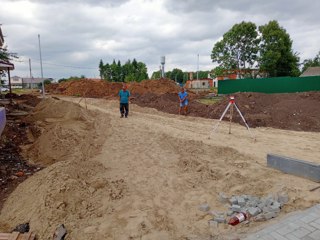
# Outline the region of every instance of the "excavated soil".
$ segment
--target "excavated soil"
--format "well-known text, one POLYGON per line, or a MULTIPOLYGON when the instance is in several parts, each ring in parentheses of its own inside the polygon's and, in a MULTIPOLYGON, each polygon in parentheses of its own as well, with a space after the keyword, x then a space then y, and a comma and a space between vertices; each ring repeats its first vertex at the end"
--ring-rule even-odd
MULTIPOLYGON (((275 94, 251 93, 238 93, 234 94, 237 105, 247 121, 250 127, 270 127, 282 129, 301 131, 320 131, 320 92, 307 92, 305 93, 275 94)), ((132 96, 131 102, 143 107, 149 107, 172 114, 177 114, 179 106, 178 97, 179 88, 173 81, 166 79, 158 80, 146 80, 139 83, 128 83, 128 88, 131 92, 132 96)), ((121 83, 110 83, 105 81, 83 80, 73 81, 58 84, 51 84, 50 92, 63 95, 100 98, 116 98, 118 92, 121 87, 121 83)), ((212 105, 201 104, 197 99, 204 97, 205 92, 200 94, 196 94, 188 90, 190 102, 188 116, 219 119, 227 106, 229 101, 229 96, 225 96, 222 100, 212 105)), ((242 120, 237 111, 233 115, 233 121, 243 124, 242 120)), ((228 113, 223 120, 228 120, 228 113)))
MULTIPOLYGON (((20 116, 9 116, 8 114, 6 126, 0 138, 0 210, 4 202, 9 195, 17 186, 20 183, 41 169, 41 167, 27 162, 25 158, 21 154, 21 150, 20 146, 30 143, 28 136, 28 131, 33 127, 33 123, 28 123, 20 116)), ((32 95, 14 95, 13 102, 10 104, 2 104, 0 101, 0 106, 5 107, 7 114, 13 113, 19 111, 29 111, 42 100, 32 95)))
MULTIPOLYGON (((281 129, 300 131, 320 131, 320 92, 308 92, 304 93, 280 94, 245 93, 238 93, 234 94, 237 105, 250 127, 271 127, 281 129)), ((132 102, 140 106, 156 108, 158 110, 177 115, 178 111, 177 95, 172 93, 157 95, 153 93, 146 93, 132 100, 132 102)), ((229 96, 225 96, 222 100, 212 105, 207 105, 200 103, 195 99, 189 103, 189 116, 219 119, 229 103, 229 96)), ((244 124, 238 112, 234 108, 233 121, 242 124, 244 124)), ((229 112, 228 111, 223 120, 229 120, 229 112)))

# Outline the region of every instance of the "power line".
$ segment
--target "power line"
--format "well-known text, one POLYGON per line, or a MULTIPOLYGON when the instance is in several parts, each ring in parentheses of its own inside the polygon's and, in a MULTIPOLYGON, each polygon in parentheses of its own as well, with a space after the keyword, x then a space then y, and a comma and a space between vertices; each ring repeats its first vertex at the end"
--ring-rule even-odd
MULTIPOLYGON (((84 69, 93 69, 95 70, 99 68, 86 67, 78 66, 65 65, 61 64, 57 64, 45 62, 41 62, 45 65, 49 65, 62 67, 69 68, 84 69)), ((27 61, 25 60, 11 60, 15 62, 26 63, 27 61)), ((33 61, 39 62, 39 60, 35 60, 33 61)))

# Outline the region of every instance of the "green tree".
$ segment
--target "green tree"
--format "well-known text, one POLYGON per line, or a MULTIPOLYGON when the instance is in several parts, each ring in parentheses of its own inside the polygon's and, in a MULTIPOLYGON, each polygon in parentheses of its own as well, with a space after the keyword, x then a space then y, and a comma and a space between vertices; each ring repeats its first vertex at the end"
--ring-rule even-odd
POLYGON ((151 79, 160 79, 161 78, 161 74, 160 70, 153 72, 151 76, 151 79))
POLYGON ((99 70, 100 78, 103 79, 104 79, 104 75, 103 77, 104 73, 104 65, 102 59, 101 59, 99 63, 99 70))
POLYGON ((218 66, 214 68, 213 71, 213 76, 216 77, 223 76, 225 72, 225 69, 222 67, 218 66))
POLYGON ((302 71, 303 72, 309 67, 316 67, 320 66, 320 50, 317 55, 316 55, 314 59, 307 59, 303 61, 302 66, 303 64, 302 71))
POLYGON ((133 61, 128 60, 124 65, 121 65, 121 63, 119 59, 117 63, 115 62, 117 61, 113 60, 112 64, 106 63, 104 66, 102 60, 100 61, 99 68, 102 79, 104 79, 108 81, 119 82, 141 81, 147 79, 148 79, 147 68, 145 64, 141 62, 139 62, 135 59, 133 59, 133 61))
POLYGON ((230 30, 223 35, 223 39, 215 44, 212 51, 211 56, 212 61, 218 63, 221 68, 228 69, 239 69, 237 70, 252 68, 256 66, 258 57, 259 43, 257 28, 255 24, 251 22, 244 22, 244 21, 239 24, 235 24, 230 30))
POLYGON ((171 72, 169 76, 171 80, 174 80, 175 82, 182 83, 183 81, 183 71, 181 69, 175 68, 171 71, 171 72))
POLYGON ((284 28, 280 27, 277 21, 274 20, 265 25, 258 27, 261 34, 260 55, 259 63, 261 71, 267 72, 270 77, 287 76, 298 76, 300 72, 298 67, 299 59, 296 53, 293 53, 292 46, 292 41, 289 35, 284 28))

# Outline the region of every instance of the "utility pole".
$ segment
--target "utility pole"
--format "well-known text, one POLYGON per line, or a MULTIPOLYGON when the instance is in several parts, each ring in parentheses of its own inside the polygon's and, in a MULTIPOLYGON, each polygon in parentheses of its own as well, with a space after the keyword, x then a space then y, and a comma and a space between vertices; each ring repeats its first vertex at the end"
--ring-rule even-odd
POLYGON ((197 56, 197 81, 199 78, 199 53, 197 56))
POLYGON ((45 93, 44 84, 43 75, 42 60, 41 48, 40 39, 40 34, 38 34, 39 45, 40 61, 41 72, 42 84, 42 93, 44 99, 45 97, 45 93))
POLYGON ((30 74, 31 84, 30 88, 33 89, 33 80, 31 68, 31 60, 29 57, 29 68, 30 74))

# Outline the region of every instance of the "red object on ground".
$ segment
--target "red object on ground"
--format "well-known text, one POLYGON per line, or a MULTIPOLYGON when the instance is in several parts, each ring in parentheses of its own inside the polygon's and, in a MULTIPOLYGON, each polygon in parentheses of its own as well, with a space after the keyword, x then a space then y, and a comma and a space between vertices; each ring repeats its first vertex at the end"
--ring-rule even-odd
POLYGON ((249 216, 245 213, 242 212, 237 214, 231 218, 230 219, 228 223, 230 225, 234 226, 240 223, 241 222, 245 221, 248 217, 249 216))
POLYGON ((24 176, 24 172, 20 171, 16 173, 16 176, 20 177, 24 176))

